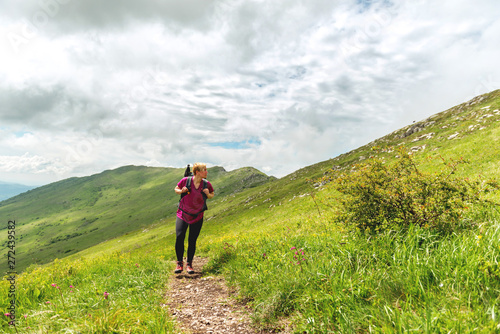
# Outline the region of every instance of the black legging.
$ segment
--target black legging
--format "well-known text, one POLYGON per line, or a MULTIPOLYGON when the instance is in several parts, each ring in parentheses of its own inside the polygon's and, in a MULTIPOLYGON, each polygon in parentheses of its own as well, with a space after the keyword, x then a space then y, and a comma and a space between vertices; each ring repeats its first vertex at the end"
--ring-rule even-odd
POLYGON ((194 257, 196 246, 196 242, 201 230, 203 222, 203 218, 199 221, 190 225, 178 217, 176 219, 176 239, 175 248, 177 259, 177 261, 182 262, 184 253, 184 243, 186 232, 189 226, 188 246, 187 255, 187 262, 191 264, 194 257))

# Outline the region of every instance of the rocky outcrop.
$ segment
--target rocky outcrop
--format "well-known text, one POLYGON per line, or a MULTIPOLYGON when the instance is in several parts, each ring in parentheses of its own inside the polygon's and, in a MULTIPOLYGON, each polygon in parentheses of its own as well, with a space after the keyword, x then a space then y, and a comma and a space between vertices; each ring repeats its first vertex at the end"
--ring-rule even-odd
POLYGON ((415 133, 419 132, 423 130, 427 127, 432 125, 436 122, 434 121, 423 121, 425 122, 421 122, 415 123, 407 128, 404 132, 396 136, 397 139, 402 139, 407 137, 415 133))

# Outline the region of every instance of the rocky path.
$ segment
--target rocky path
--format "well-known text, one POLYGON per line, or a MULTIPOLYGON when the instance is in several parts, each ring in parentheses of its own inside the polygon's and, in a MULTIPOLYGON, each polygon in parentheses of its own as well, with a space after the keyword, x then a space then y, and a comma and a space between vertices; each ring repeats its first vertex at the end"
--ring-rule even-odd
POLYGON ((206 276, 202 269, 209 259, 196 257, 193 262, 195 273, 190 275, 184 271, 180 274, 174 276, 167 291, 167 306, 177 320, 182 330, 186 333, 192 334, 227 333, 252 334, 269 333, 252 328, 248 310, 244 306, 234 301, 231 297, 232 293, 227 287, 222 277, 206 276))

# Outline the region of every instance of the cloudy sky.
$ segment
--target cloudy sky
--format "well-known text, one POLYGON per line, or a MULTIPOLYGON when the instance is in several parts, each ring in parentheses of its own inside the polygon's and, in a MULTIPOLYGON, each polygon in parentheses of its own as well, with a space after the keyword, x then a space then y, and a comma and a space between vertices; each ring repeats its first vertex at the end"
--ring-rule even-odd
POLYGON ((18 1, 0 0, 0 180, 31 185, 41 185, 73 176, 83 176, 126 165, 168 166, 179 167, 199 161, 232 169, 250 165, 270 175, 281 177, 302 167, 328 159, 363 145, 392 131, 468 100, 476 95, 500 88, 500 28, 498 0, 411 0, 181 0, 32 0, 18 1))

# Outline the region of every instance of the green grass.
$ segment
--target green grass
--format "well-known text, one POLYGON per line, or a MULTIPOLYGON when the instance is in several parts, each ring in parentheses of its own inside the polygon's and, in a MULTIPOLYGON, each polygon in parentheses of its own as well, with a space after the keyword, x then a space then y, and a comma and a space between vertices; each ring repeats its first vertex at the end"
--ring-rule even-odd
MULTIPOLYGON (((442 167, 442 160, 465 158, 469 162, 457 171, 457 175, 472 178, 498 178, 499 115, 493 111, 500 109, 500 90, 465 103, 419 123, 427 124, 421 131, 405 137, 400 136, 409 128, 402 129, 344 155, 304 168, 278 180, 269 180, 259 175, 251 187, 237 181, 252 175, 243 169, 231 174, 218 170, 211 174, 217 196, 210 201, 203 229, 199 239, 197 255, 211 257, 207 269, 210 273, 224 275, 238 291, 238 297, 253 309, 255 323, 264 328, 278 329, 289 323, 296 333, 500 333, 500 214, 497 207, 471 207, 463 220, 470 227, 444 236, 424 228, 412 228, 408 233, 392 230, 377 235, 361 233, 339 222, 336 195, 328 183, 318 184, 329 178, 331 167, 347 171, 372 155, 390 162, 396 157, 398 146, 421 148, 413 155, 424 171, 433 173, 442 167), (427 139, 419 139, 423 134, 431 134, 427 139), (448 139, 458 131, 458 137, 448 139)), ((173 268, 174 252, 174 218, 165 213, 154 217, 147 214, 155 204, 156 195, 131 197, 126 214, 141 217, 140 223, 95 243, 84 250, 43 266, 33 266, 18 277, 18 329, 25 332, 28 325, 39 333, 72 331, 105 333, 173 333, 177 330, 163 307, 163 292, 173 268), (62 295, 50 284, 57 284, 64 291, 62 295), (104 291, 110 292, 109 299, 104 299, 104 291), (69 285, 76 287, 71 294, 68 290, 69 285)), ((95 195, 95 177, 90 185, 79 179, 71 179, 64 182, 79 182, 79 200, 58 188, 62 196, 56 198, 51 191, 39 193, 37 198, 54 198, 47 215, 56 219, 46 220, 44 214, 30 225, 23 242, 40 231, 45 232, 45 238, 58 236, 57 229, 79 223, 88 229, 117 215, 120 200, 132 195, 117 195, 127 191, 118 182, 134 183, 142 192, 169 187, 155 177, 145 179, 141 174, 151 170, 137 170, 131 174, 130 167, 108 175, 106 186, 95 195), (62 209, 64 197, 71 203, 67 209, 62 209)), ((34 200, 30 205, 17 202, 17 210, 28 210, 32 216, 44 211, 34 200)), ((9 334, 15 332, 4 320, 1 329, 9 334)), ((94 234, 88 233, 71 239, 81 238, 82 244, 94 234)), ((7 296, 8 284, 3 280, 1 296, 7 296)), ((490 194, 490 200, 500 201, 500 194, 490 194)), ((59 249, 64 251, 64 241, 58 241, 59 249)), ((171 181, 177 182, 179 170, 171 181)), ((2 306, 10 301, 3 297, 2 306)))
POLYGON ((500 330, 500 324, 495 312, 500 306, 500 272, 498 264, 500 257, 500 224, 496 213, 494 223, 485 223, 478 231, 455 234, 443 239, 426 229, 415 229, 406 234, 395 232, 374 236, 369 236, 347 230, 331 222, 331 218, 315 214, 311 203, 301 203, 304 213, 289 220, 278 227, 262 229, 231 238, 214 239, 206 245, 212 255, 209 267, 213 272, 223 274, 240 289, 242 297, 249 301, 256 313, 256 320, 264 325, 276 326, 282 316, 291 319, 298 333, 361 332, 454 332, 461 327, 463 332, 475 332, 491 333, 500 330))
MULTIPOLYGON (((16 291, 17 302, 16 306, 17 326, 22 332, 41 333, 79 332, 86 333, 172 333, 174 326, 168 311, 162 307, 165 279, 165 271, 171 267, 170 263, 165 261, 161 252, 147 249, 137 249, 131 253, 114 252, 105 256, 98 256, 70 261, 66 260, 57 260, 49 266, 33 268, 17 278, 16 291)), ((7 297, 8 281, 1 281, 1 303, 6 306, 11 301, 7 297)), ((8 317, 3 317, 1 324, 1 332, 13 332, 12 326, 7 326, 8 317)))

